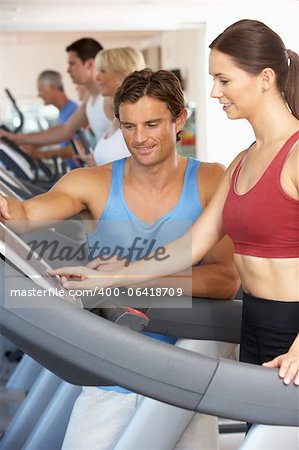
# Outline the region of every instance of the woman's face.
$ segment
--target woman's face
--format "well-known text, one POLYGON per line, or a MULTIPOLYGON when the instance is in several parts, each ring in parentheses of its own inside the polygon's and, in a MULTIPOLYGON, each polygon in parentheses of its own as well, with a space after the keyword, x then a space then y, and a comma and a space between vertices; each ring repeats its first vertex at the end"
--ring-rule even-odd
POLYGON ((100 90, 102 96, 114 96, 115 93, 119 86, 120 86, 126 75, 127 74, 125 74, 121 72, 116 72, 108 68, 104 68, 100 67, 102 68, 98 68, 98 74, 97 79, 99 84, 100 90))
POLYGON ((239 68, 231 57, 217 50, 213 49, 210 54, 209 69, 210 74, 213 78, 213 86, 210 97, 218 99, 227 115, 231 119, 238 119, 245 118, 249 120, 256 113, 262 99, 262 75, 252 75, 239 68))

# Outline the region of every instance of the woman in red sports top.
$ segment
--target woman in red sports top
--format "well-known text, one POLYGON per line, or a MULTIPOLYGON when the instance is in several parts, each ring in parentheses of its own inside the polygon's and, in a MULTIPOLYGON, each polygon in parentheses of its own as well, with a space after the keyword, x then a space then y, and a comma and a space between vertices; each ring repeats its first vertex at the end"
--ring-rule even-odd
MULTIPOLYGON (((247 150, 238 155, 229 168, 222 186, 216 194, 209 214, 215 216, 204 219, 207 224, 212 219, 216 226, 212 239, 225 231, 234 242, 236 263, 241 277, 244 293, 240 361, 280 368, 279 374, 287 385, 292 380, 299 386, 299 286, 298 282, 299 258, 299 188, 298 177, 299 123, 299 58, 296 53, 286 49, 279 36, 262 23, 249 20, 242 20, 231 26, 215 39, 210 46, 210 74, 215 78, 211 96, 217 98, 230 119, 247 119, 252 126, 256 139, 255 143, 247 150)), ((194 233, 199 236, 201 227, 199 223, 194 226, 194 233)))
MULTIPOLYGON (((260 21, 242 20, 229 27, 211 43, 210 72, 214 80, 211 96, 217 99, 230 119, 247 119, 255 132, 256 141, 250 148, 240 153, 231 164, 214 198, 192 228, 192 264, 196 263, 227 233, 235 242, 235 259, 241 278, 244 291, 243 319, 240 360, 247 362, 279 368, 279 375, 287 385, 292 381, 299 386, 299 230, 299 184, 298 180, 299 126, 299 56, 286 48, 280 37, 260 21)), ((141 261, 117 272, 113 280, 109 278, 109 285, 124 285, 124 277, 128 275, 128 284, 136 281, 134 274, 144 279, 179 272, 191 262, 185 250, 190 241, 184 237, 166 246, 166 253, 172 257, 161 261, 141 261)), ((94 278, 95 272, 85 268, 63 268, 53 273, 68 275, 81 274, 85 280, 80 282, 68 282, 66 287, 77 288, 106 285, 107 281, 94 278)))

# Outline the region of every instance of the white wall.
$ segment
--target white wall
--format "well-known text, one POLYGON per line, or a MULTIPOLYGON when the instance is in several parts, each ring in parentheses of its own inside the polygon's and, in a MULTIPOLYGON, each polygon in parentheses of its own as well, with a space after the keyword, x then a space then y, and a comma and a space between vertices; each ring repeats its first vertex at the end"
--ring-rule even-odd
MULTIPOLYGON (((206 149, 206 116, 205 112, 206 106, 205 83, 206 66, 205 63, 205 24, 198 24, 194 29, 167 31, 162 33, 161 40, 161 59, 162 67, 168 70, 177 69, 181 70, 182 77, 185 83, 185 90, 186 100, 195 103, 197 107, 196 112, 196 136, 198 149, 206 149)), ((203 150, 200 155, 201 159, 206 159, 207 155, 203 150)))
MULTIPOLYGON (((226 5, 220 6, 214 11, 209 11, 205 17, 206 21, 206 67, 208 64, 208 46, 216 36, 232 23, 238 20, 246 18, 260 20, 264 22, 281 36, 286 46, 299 53, 299 2, 277 1, 273 0, 272 2, 244 2, 240 1, 240 7, 227 7, 226 5)), ((254 138, 252 131, 247 122, 242 120, 236 121, 230 121, 220 107, 216 100, 210 98, 209 93, 212 85, 209 75, 206 80, 207 130, 207 160, 212 161, 220 161, 227 165, 239 152, 253 142, 254 138)), ((199 155, 201 155, 203 149, 199 149, 199 155)))

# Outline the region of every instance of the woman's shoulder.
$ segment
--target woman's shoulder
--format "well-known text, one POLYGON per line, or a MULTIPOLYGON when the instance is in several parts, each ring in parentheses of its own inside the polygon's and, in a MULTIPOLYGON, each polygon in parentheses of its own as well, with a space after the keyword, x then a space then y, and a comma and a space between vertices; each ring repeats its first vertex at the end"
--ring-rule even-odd
POLYGON ((239 163, 240 163, 246 158, 248 151, 250 147, 246 149, 241 151, 232 161, 227 169, 226 173, 229 178, 230 180, 232 176, 232 175, 239 163))

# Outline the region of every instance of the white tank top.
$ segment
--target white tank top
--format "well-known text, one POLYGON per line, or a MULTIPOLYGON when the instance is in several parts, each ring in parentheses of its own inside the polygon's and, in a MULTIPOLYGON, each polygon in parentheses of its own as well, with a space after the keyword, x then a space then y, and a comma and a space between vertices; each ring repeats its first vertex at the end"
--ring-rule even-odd
POLYGON ((94 153, 94 157, 97 165, 101 165, 130 156, 130 153, 125 143, 121 130, 117 129, 111 136, 106 138, 103 136, 98 142, 95 148, 94 153))
POLYGON ((86 115, 88 119, 89 124, 91 128, 95 134, 97 142, 101 138, 106 130, 110 127, 112 122, 107 117, 104 110, 104 97, 100 95, 96 96, 90 96, 87 101, 86 106, 86 115))

